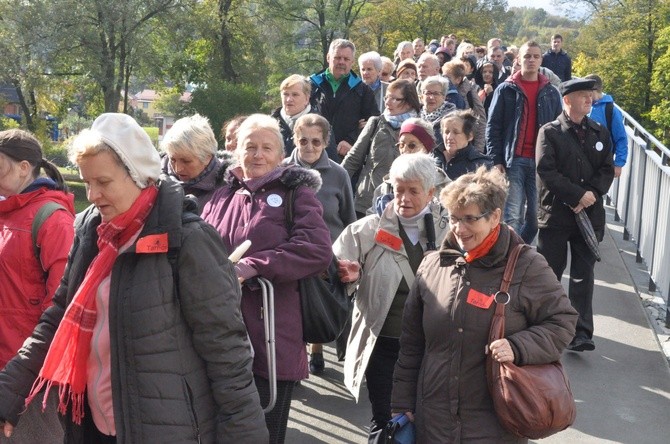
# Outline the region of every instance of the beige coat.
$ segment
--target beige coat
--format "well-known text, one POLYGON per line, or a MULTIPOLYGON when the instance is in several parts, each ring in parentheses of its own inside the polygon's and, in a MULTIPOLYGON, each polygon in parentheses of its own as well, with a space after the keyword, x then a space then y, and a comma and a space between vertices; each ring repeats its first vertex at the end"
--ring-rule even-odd
MULTIPOLYGON (((394 211, 394 206, 391 202, 382 215, 370 215, 348 226, 333 244, 333 251, 337 258, 357 261, 362 265, 361 279, 349 287, 353 290, 357 286, 358 290, 352 316, 352 325, 348 341, 344 367, 345 384, 357 401, 363 377, 378 336, 381 330, 403 276, 403 267, 406 275, 412 273, 407 254, 403 246, 397 251, 388 246, 375 241, 376 234, 380 228, 399 238, 399 223, 394 211)), ((432 202, 431 207, 435 228, 436 242, 439 246, 448 229, 446 214, 437 202, 432 202)), ((425 248, 427 240, 422 218, 419 222, 421 245, 425 248)), ((405 278, 410 288, 414 279, 413 274, 405 278)))

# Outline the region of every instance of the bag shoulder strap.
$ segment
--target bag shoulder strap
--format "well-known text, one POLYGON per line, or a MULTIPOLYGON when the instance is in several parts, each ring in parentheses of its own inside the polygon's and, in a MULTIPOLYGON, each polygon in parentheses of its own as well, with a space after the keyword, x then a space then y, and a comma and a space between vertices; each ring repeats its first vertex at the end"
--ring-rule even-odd
POLYGON ((509 252, 507 264, 504 272, 503 277, 500 288, 500 292, 507 293, 509 289, 519 255, 525 246, 524 244, 519 244, 513 249, 509 252))
POLYGON ((506 266, 504 272, 499 292, 493 297, 496 304, 495 312, 492 318, 489 336, 489 343, 501 338, 504 336, 505 316, 505 305, 509 302, 510 297, 508 292, 515 269, 517 261, 521 251, 525 248, 525 244, 519 244, 509 252, 506 266), (507 295, 507 300, 503 302, 498 302, 498 297, 500 294, 507 295))
POLYGON ((294 211, 293 211, 295 200, 295 188, 289 188, 285 198, 286 202, 285 207, 285 218, 287 227, 290 232, 293 228, 294 222, 294 211))
POLYGON ((467 101, 470 109, 474 109, 474 100, 472 95, 473 93, 471 89, 466 93, 466 95, 467 101))
MULTIPOLYGON (((179 284, 178 261, 180 250, 179 246, 173 248, 169 248, 167 254, 167 258, 172 270, 173 280, 175 287, 178 293, 179 284)), ((182 213, 182 226, 183 226, 189 223, 198 221, 202 220, 200 216, 190 211, 186 211, 182 213)))
POLYGON ((38 262, 41 265, 40 253, 41 249, 37 242, 39 231, 44 223, 55 211, 62 210, 68 211, 64 206, 56 202, 50 201, 40 207, 33 220, 31 228, 31 235, 34 254, 38 262))

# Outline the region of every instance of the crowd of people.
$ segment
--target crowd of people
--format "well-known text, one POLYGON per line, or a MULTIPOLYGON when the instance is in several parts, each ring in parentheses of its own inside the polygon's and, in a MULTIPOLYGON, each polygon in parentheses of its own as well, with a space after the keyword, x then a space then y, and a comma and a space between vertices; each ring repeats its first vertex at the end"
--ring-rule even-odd
POLYGON ((391 59, 369 50, 356 59, 356 45, 345 39, 332 40, 325 69, 309 76, 291 74, 280 85, 281 106, 269 114, 239 115, 224 124, 219 142, 207 119, 199 115, 179 119, 164 136, 158 152, 140 126, 126 114, 106 113, 72 141, 69 158, 79 169, 91 206, 75 217, 73 199, 56 167, 44 159, 39 141, 25 130, 0 131, 0 283, 3 315, 0 324, 0 417, 7 442, 153 443, 159 436, 177 442, 284 443, 294 385, 326 370, 321 344, 304 344, 299 280, 323 273, 335 257, 340 280, 353 300, 351 317, 338 338, 338 354, 344 361, 344 383, 357 401, 364 382, 372 409, 369 442, 378 442, 385 425, 394 415, 407 414, 417 427, 417 442, 525 442, 500 426, 486 384, 485 357, 519 365, 555 362, 564 350, 594 350, 592 307, 595 257, 578 226, 583 213, 601 242, 604 231, 603 196, 626 163, 625 129, 598 75, 572 79, 570 57, 562 50, 563 37, 554 35, 547 53, 535 41, 506 49, 496 37, 480 47, 451 35, 426 43, 421 39, 400 42, 391 59), (511 283, 505 339, 487 343, 494 300, 510 250, 522 243, 538 245, 523 252, 511 283), (259 278, 272 281, 276 300, 274 316, 276 355, 274 363, 266 350, 265 315, 259 278), (568 245, 572 256, 568 295, 559 282, 567 262, 568 245), (247 241, 251 244, 233 263, 227 257, 247 241), (264 411, 271 397, 276 376, 275 408, 264 411))

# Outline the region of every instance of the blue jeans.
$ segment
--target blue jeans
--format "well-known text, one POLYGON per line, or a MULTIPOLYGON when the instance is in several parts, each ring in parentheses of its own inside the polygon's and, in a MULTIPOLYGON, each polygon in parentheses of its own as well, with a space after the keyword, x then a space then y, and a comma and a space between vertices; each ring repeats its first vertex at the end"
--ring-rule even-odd
POLYGON ((509 193, 504 212, 504 221, 513 228, 516 233, 520 235, 527 244, 531 244, 535 238, 538 231, 537 215, 538 201, 538 197, 536 179, 536 168, 535 159, 531 158, 515 157, 512 162, 512 165, 506 170, 507 178, 509 182, 509 193))

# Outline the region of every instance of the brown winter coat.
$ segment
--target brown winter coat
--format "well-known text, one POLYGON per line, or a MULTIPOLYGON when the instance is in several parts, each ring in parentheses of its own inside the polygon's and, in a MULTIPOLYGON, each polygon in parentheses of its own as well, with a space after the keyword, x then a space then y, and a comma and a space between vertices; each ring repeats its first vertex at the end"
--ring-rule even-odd
MULTIPOLYGON (((446 238, 440 251, 427 256, 422 263, 404 309, 399 358, 395 368, 392 399, 392 411, 415 411, 418 443, 456 443, 467 440, 482 442, 525 442, 502 429, 495 415, 487 386, 484 351, 495 304, 486 309, 478 308, 466 302, 470 289, 491 295, 499 289, 509 249, 523 241, 503 224, 498 241, 488 254, 470 264, 466 263, 451 233, 446 238)), ((526 249, 520 255, 510 289, 511 302, 507 305, 505 335, 512 345, 517 365, 548 363, 560 359, 562 351, 574 336, 577 314, 543 256, 532 249, 526 249)))

